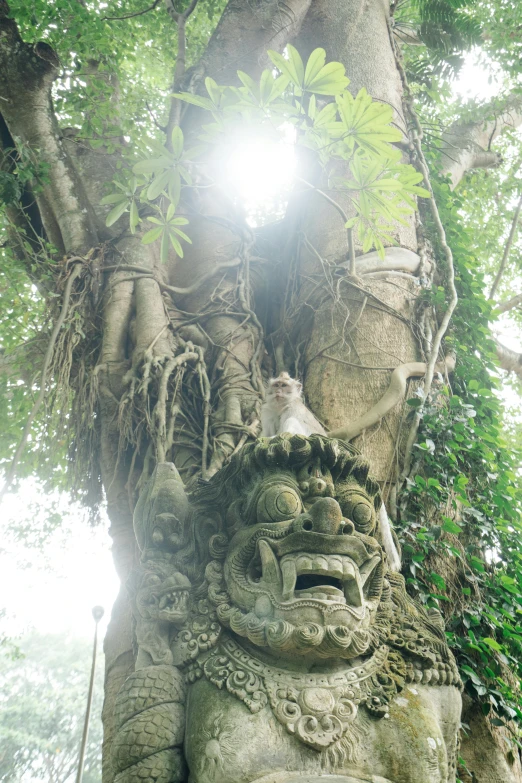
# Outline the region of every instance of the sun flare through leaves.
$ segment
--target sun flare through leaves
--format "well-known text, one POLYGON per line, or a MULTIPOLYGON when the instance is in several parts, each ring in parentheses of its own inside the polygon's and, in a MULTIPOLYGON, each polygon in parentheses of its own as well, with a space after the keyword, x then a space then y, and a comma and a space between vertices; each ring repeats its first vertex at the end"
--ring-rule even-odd
POLYGON ((143 218, 156 226, 144 233, 143 242, 161 241, 161 260, 166 261, 170 247, 182 257, 183 251, 180 241, 190 242, 190 228, 187 234, 178 227, 189 224, 190 219, 184 206, 184 193, 199 188, 231 189, 245 206, 259 207, 266 200, 276 201, 279 193, 297 183, 321 194, 323 189, 344 195, 348 200, 350 214, 346 214, 345 226, 350 235, 357 234, 364 253, 374 247, 383 258, 385 245, 394 244, 395 225, 416 209, 416 197, 429 197, 429 192, 419 184, 424 176, 408 163, 402 162, 402 152, 395 144, 402 141, 402 132, 395 126, 392 107, 374 100, 362 88, 354 97, 348 90, 349 80, 341 63, 327 62, 324 49, 314 49, 305 65, 296 49, 289 44, 286 57, 270 49, 268 53, 274 67, 263 71, 258 83, 243 71, 237 71, 241 86, 221 86, 208 76, 205 80, 206 96, 189 93, 176 93, 174 98, 209 113, 212 121, 204 125, 197 139, 187 142, 180 127, 174 127, 168 147, 158 142, 152 143, 133 167, 126 182, 116 182, 119 192, 105 197, 103 204, 115 204, 106 219, 109 226, 129 211, 131 232, 135 231, 143 218), (311 155, 320 171, 312 183, 298 175, 300 170, 297 162, 304 154, 311 155))

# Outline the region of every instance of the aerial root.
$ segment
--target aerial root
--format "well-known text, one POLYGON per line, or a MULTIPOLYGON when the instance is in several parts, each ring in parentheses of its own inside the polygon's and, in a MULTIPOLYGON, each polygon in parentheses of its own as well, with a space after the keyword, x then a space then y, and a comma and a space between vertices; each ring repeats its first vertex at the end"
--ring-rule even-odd
MULTIPOLYGON (((361 434, 367 428, 377 423, 397 404, 406 397, 407 381, 411 378, 425 376, 428 369, 428 364, 424 362, 409 362, 398 366, 393 371, 388 388, 380 400, 358 419, 342 427, 328 433, 330 437, 349 441, 361 434)), ((452 357, 447 357, 445 361, 436 366, 436 371, 443 373, 453 372, 456 360, 452 357)))
MULTIPOLYGON (((0 502, 9 489, 15 477, 18 464, 27 444, 33 423, 48 392, 47 386, 51 367, 57 364, 55 353, 56 346, 59 335, 69 313, 71 305, 70 301, 75 280, 80 276, 89 258, 75 257, 69 259, 69 264, 73 264, 66 280, 61 307, 50 336, 43 362, 40 380, 39 392, 27 418, 22 435, 16 449, 3 486, 0 492, 0 502)), ((67 342, 65 342, 65 353, 68 357, 67 366, 69 373, 72 360, 67 342)))

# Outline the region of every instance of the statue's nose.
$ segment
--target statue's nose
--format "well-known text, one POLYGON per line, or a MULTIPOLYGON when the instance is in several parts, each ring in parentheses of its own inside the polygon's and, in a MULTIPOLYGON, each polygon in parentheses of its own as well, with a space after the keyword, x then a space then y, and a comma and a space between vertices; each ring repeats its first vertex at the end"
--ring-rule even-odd
POLYGON ((326 481, 321 478, 312 478, 309 483, 310 483, 310 494, 318 496, 319 495, 324 495, 327 487, 326 481))
POLYGON ((343 520, 341 509, 337 501, 329 497, 318 499, 311 507, 309 513, 312 523, 312 531, 325 534, 334 535, 338 533, 343 520))

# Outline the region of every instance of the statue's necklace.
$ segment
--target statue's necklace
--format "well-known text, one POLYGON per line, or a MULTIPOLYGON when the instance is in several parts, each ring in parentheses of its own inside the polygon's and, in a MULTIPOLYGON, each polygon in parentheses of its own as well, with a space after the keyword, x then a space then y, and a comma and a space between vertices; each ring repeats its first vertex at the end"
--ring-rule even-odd
POLYGON ((254 714, 269 704, 275 716, 288 732, 320 752, 342 739, 355 720, 360 704, 364 705, 374 717, 388 717, 388 703, 397 691, 397 682, 391 669, 389 648, 383 645, 367 660, 360 665, 331 674, 299 673, 270 666, 255 658, 230 638, 223 637, 216 647, 199 659, 198 673, 220 688, 225 688, 248 707, 254 714))

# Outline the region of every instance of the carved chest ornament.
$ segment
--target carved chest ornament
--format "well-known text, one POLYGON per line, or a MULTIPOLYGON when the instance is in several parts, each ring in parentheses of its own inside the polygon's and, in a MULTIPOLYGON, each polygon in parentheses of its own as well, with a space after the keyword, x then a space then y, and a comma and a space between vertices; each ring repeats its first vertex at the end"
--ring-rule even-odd
MULTIPOLYGON (((349 747, 353 747, 356 731, 354 724, 361 704, 375 717, 388 718, 388 704, 404 681, 404 665, 400 657, 390 652, 389 647, 383 646, 359 666, 351 667, 332 674, 298 673, 267 665, 251 655, 230 638, 225 638, 210 653, 190 669, 189 680, 202 676, 219 688, 224 688, 247 706, 252 713, 257 713, 269 704, 275 716, 288 732, 317 751, 324 751, 345 738, 349 747)), ((348 755, 345 747, 343 755, 348 755)))

